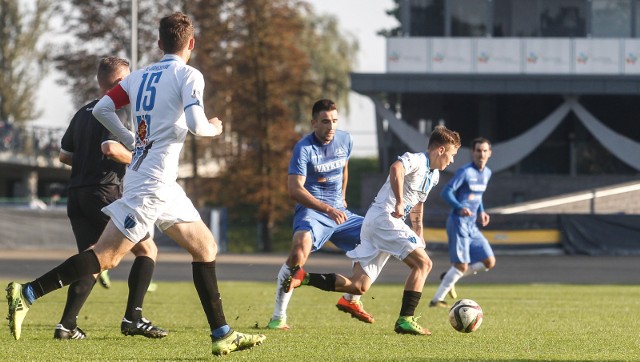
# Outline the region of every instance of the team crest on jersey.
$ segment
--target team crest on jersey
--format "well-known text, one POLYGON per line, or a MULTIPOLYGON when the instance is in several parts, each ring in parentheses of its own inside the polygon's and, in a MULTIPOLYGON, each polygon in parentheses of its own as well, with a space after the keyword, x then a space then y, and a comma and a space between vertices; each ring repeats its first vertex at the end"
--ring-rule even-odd
POLYGON ((128 229, 135 227, 137 224, 137 222, 132 214, 128 214, 125 219, 124 224, 124 226, 127 230, 128 229))
POLYGON ((144 115, 138 117, 137 133, 137 142, 136 147, 145 147, 148 143, 148 137, 150 129, 150 120, 148 116, 144 115))
POLYGON ((340 147, 336 149, 335 154, 336 156, 341 157, 346 156, 347 153, 346 152, 342 147, 340 147))

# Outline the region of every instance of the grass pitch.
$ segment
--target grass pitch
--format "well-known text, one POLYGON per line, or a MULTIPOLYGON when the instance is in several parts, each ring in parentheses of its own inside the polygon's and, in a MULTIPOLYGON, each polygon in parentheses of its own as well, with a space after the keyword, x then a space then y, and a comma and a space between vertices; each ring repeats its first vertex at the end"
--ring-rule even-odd
MULTIPOLYGON (((460 283, 457 289, 460 297, 473 299, 483 307, 485 318, 479 330, 470 334, 457 333, 448 323, 448 310, 427 307, 436 285, 427 285, 416 315, 422 315, 420 322, 432 331, 432 336, 397 335, 392 329, 400 308, 403 285, 375 285, 363 299, 366 309, 376 317, 375 324, 364 324, 337 310, 334 306, 341 294, 324 292, 310 287, 296 289, 288 311, 291 331, 272 331, 264 329, 273 309, 274 283, 220 282, 227 322, 240 332, 265 333, 268 340, 261 346, 222 357, 228 360, 277 361, 476 361, 480 360, 509 361, 549 360, 564 361, 640 361, 640 337, 638 321, 640 306, 640 286, 530 285, 467 285, 460 283)), ((0 361, 36 361, 209 360, 213 359, 207 322, 191 282, 159 282, 158 292, 147 294, 144 315, 157 325, 169 331, 169 337, 159 340, 122 336, 119 327, 126 303, 127 287, 126 282, 115 282, 110 290, 95 287, 79 318, 78 325, 88 334, 88 339, 79 341, 53 341, 54 328, 62 313, 67 289, 52 293, 33 304, 23 326, 22 337, 18 342, 12 339, 5 321, 0 337, 0 361)), ((9 281, 2 281, 3 288, 9 281)))

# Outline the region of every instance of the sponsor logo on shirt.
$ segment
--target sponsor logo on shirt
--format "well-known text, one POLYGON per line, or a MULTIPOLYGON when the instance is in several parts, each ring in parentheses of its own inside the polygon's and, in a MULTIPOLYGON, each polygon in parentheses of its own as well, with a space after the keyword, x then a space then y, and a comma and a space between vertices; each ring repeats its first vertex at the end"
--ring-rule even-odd
POLYGON ((334 161, 328 163, 317 165, 314 166, 314 171, 317 172, 326 172, 341 168, 343 168, 346 164, 346 159, 342 159, 334 161))
POLYGON ((486 185, 482 184, 479 184, 475 185, 469 185, 470 190, 474 192, 484 192, 486 189, 486 185))

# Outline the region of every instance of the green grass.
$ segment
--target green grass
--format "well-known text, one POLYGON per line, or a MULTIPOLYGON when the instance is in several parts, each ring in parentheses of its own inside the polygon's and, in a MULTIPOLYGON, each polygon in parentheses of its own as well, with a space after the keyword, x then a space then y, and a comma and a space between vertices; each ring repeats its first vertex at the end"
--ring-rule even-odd
MULTIPOLYGON (((459 285, 459 294, 477 301, 483 307, 485 318, 479 331, 469 334, 458 333, 449 326, 446 310, 428 308, 428 301, 436 286, 428 285, 416 314, 422 314, 421 322, 433 332, 431 337, 398 335, 393 332, 393 324, 399 312, 402 292, 402 285, 375 285, 363 299, 367 310, 376 316, 376 323, 371 325, 356 321, 333 307, 340 295, 305 286, 296 291, 289 308, 289 321, 293 329, 287 332, 264 330, 272 311, 274 287, 272 283, 220 282, 227 321, 232 327, 242 332, 265 333, 268 338, 264 345, 251 350, 233 353, 223 358, 230 360, 289 361, 372 361, 394 360, 467 361, 485 360, 518 361, 541 360, 640 361, 640 337, 638 319, 640 307, 640 286, 512 285, 459 285)), ((21 340, 14 341, 6 327, 0 334, 0 361, 99 360, 211 360, 208 326, 192 284, 187 282, 174 283, 160 282, 158 291, 147 295, 144 315, 170 333, 167 338, 160 340, 121 336, 119 326, 126 301, 126 282, 115 282, 112 289, 106 290, 96 286, 79 318, 79 323, 90 339, 79 341, 57 341, 52 339, 54 327, 62 312, 66 291, 54 292, 35 303, 25 321, 21 340)))

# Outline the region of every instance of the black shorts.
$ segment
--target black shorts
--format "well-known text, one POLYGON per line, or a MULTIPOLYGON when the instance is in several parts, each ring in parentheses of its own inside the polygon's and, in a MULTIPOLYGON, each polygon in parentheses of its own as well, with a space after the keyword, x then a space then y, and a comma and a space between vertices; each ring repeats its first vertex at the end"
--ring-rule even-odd
POLYGON ((101 234, 110 218, 100 210, 122 196, 122 185, 99 185, 97 186, 74 188, 69 189, 68 194, 67 214, 70 220, 79 252, 85 250, 97 242, 101 234))

